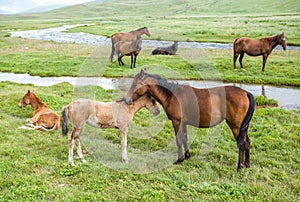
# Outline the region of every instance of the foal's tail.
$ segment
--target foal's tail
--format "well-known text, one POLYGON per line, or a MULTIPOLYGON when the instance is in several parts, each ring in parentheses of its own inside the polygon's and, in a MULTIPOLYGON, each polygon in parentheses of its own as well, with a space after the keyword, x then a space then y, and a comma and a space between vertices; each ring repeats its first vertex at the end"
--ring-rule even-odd
POLYGON ((249 107, 246 115, 242 123, 239 135, 237 139, 238 147, 239 147, 244 144, 244 139, 247 133, 250 121, 251 121, 255 108, 255 99, 253 95, 249 92, 247 94, 249 101, 249 107))
POLYGON ((67 135, 68 131, 68 106, 67 106, 63 108, 62 115, 62 135, 67 135))

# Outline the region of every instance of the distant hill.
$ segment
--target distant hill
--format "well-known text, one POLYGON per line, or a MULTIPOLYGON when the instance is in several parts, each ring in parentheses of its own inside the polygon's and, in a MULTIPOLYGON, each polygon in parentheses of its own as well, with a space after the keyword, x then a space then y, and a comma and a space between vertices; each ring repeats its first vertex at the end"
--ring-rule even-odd
POLYGON ((42 6, 38 6, 24 11, 20 12, 20 14, 33 13, 39 13, 46 12, 56 9, 61 8, 69 5, 67 4, 55 4, 57 5, 42 6))
POLYGON ((0 13, 3 14, 17 13, 23 10, 29 9, 37 6, 38 5, 30 0, 1 0, 0 7, 0 13))

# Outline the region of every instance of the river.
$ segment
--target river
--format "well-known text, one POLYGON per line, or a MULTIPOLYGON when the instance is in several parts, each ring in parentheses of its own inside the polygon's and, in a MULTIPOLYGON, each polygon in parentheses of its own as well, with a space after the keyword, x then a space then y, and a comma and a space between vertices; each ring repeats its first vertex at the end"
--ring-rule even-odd
MULTIPOLYGON (((115 88, 129 89, 133 78, 116 78, 94 77, 49 77, 31 76, 27 74, 0 73, 0 81, 10 81, 22 84, 33 84, 36 86, 51 86, 63 82, 67 82, 75 86, 94 85, 100 86, 105 89, 117 89, 115 88)), ((186 83, 194 87, 200 88, 205 87, 212 87, 224 85, 235 85, 247 90, 255 95, 264 95, 270 99, 274 99, 278 101, 278 107, 286 109, 300 109, 300 88, 292 87, 282 87, 267 85, 242 84, 228 83, 224 83, 220 81, 205 81, 191 80, 187 81, 177 80, 177 82, 182 83, 186 83)))

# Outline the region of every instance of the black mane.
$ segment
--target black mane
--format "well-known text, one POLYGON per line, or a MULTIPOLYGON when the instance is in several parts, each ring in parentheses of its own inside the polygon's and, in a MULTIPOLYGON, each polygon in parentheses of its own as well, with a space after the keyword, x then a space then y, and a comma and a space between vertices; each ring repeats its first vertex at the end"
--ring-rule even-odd
POLYGON ((158 90, 163 93, 168 97, 172 95, 175 90, 176 90, 179 85, 178 83, 174 81, 170 81, 158 75, 155 75, 145 74, 146 77, 150 77, 156 80, 157 80, 158 83, 157 84, 158 90))

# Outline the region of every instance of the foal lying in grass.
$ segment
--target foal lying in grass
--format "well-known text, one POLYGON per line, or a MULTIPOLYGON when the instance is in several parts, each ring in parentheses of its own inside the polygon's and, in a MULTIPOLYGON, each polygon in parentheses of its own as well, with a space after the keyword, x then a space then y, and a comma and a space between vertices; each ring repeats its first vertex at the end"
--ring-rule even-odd
POLYGON ((155 100, 147 95, 145 95, 134 101, 132 105, 127 105, 124 100, 112 102, 104 103, 106 102, 99 102, 87 99, 79 99, 68 105, 63 108, 62 115, 62 134, 67 136, 68 130, 68 118, 72 124, 73 129, 71 135, 69 139, 69 155, 68 160, 70 165, 74 166, 73 158, 73 154, 74 142, 77 146, 77 152, 82 162, 86 162, 83 156, 80 144, 80 136, 82 132, 83 128, 86 123, 94 127, 103 128, 118 128, 120 131, 122 139, 121 138, 122 150, 122 161, 127 163, 129 159, 128 159, 126 150, 127 144, 127 136, 128 128, 132 120, 135 113, 144 107, 145 107, 155 116, 160 113, 158 106, 156 104, 155 100))

